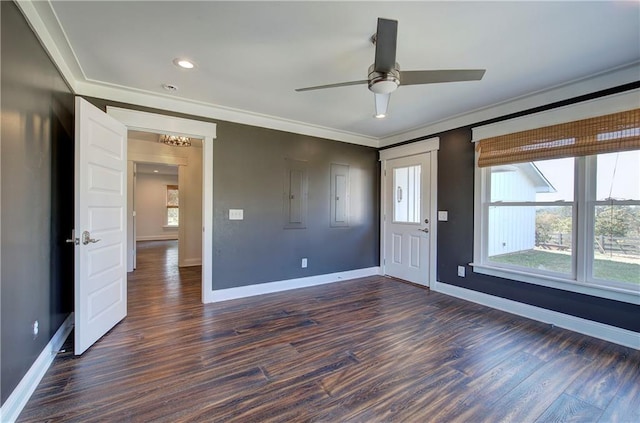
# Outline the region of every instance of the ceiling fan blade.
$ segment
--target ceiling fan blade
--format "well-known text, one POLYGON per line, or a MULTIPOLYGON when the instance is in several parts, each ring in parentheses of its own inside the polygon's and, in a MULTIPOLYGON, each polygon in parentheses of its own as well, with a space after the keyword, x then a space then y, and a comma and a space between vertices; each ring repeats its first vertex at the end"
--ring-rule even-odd
POLYGON ((412 71, 400 71, 400 85, 411 85, 437 83, 481 80, 486 70, 482 69, 468 69, 464 70, 434 70, 412 71))
POLYGON ((395 20, 391 20, 382 18, 378 18, 377 31, 375 37, 376 50, 375 54, 374 71, 382 73, 389 73, 395 68, 396 58, 397 32, 398 22, 395 20))
POLYGON ((378 94, 374 94, 375 98, 375 117, 380 118, 385 117, 387 113, 388 105, 390 98, 390 94, 378 94))
POLYGON ((357 85, 367 84, 369 80, 358 80, 360 81, 355 81, 339 83, 324 85, 308 87, 295 89, 296 92, 300 92, 314 90, 329 88, 348 86, 357 85))

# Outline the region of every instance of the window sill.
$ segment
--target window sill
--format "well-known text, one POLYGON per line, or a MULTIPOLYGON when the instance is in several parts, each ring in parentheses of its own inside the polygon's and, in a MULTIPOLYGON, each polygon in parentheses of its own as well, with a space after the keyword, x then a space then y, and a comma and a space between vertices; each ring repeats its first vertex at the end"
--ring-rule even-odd
POLYGON ((177 229, 180 227, 177 225, 163 225, 163 228, 166 229, 177 229))
POLYGON ((572 280, 559 277, 535 274, 516 270, 502 268, 484 264, 470 263, 474 272, 487 275, 558 289, 598 297, 629 303, 640 305, 640 290, 627 290, 604 286, 583 283, 572 280))

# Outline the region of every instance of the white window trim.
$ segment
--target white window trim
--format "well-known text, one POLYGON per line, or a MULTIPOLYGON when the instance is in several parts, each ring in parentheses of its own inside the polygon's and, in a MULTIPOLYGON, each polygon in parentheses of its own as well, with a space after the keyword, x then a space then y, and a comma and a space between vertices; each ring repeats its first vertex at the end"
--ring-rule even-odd
MULTIPOLYGON (((574 200, 577 211, 574 215, 574 232, 586 235, 577 239, 577 243, 574 247, 576 264, 575 276, 566 277, 528 272, 524 269, 510 269, 491 265, 486 262, 485 242, 488 236, 488 213, 483 213, 483 197, 487 187, 487 171, 478 167, 478 154, 476 151, 474 181, 474 247, 472 267, 474 272, 512 280, 640 305, 640 290, 628 289, 612 286, 596 285, 599 280, 589 280, 586 276, 591 274, 592 262, 586 240, 593 237, 593 225, 588 224, 592 212, 591 207, 580 207, 579 204, 593 204, 594 198, 585 198, 589 195, 587 187, 596 181, 592 166, 587 166, 587 161, 593 158, 577 159, 576 188, 574 194, 574 200)), ((490 137, 614 113, 637 108, 640 89, 630 91, 585 102, 480 127, 473 129, 473 142, 490 137)))

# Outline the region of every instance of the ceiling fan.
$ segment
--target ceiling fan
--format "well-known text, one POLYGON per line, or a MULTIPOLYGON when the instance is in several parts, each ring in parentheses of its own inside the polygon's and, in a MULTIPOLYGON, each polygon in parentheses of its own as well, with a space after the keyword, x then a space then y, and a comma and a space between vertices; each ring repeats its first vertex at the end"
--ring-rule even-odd
POLYGON ((368 89, 375 94, 375 107, 376 111, 375 118, 385 118, 391 93, 401 86, 448 82, 471 81, 481 80, 485 72, 485 69, 439 70, 427 70, 401 71, 396 60, 397 30, 398 21, 378 17, 377 32, 370 39, 375 45, 375 62, 368 69, 368 79, 295 89, 296 92, 364 84, 368 84, 368 89))

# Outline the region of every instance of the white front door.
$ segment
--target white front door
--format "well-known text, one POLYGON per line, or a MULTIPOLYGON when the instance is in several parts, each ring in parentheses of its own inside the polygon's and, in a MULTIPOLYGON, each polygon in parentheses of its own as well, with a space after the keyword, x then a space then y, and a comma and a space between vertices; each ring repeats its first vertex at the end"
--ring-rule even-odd
POLYGON ((428 286, 430 273, 430 220, 430 159, 430 152, 416 155, 386 160, 384 181, 385 187, 384 210, 384 253, 383 264, 384 274, 418 284, 428 286))
POLYGON ((80 355, 127 315, 126 243, 126 172, 127 130, 125 126, 77 96, 75 109, 76 117, 75 140, 76 151, 75 166, 75 235, 76 239, 75 256, 75 354, 80 355))

